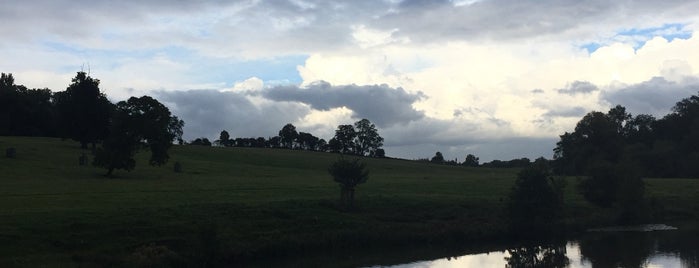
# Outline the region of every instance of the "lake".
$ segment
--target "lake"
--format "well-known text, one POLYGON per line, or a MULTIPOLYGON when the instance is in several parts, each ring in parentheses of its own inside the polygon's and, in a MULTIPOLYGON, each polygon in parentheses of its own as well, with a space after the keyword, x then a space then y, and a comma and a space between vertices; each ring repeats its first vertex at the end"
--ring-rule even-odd
POLYGON ((693 231, 665 229, 652 231, 646 231, 639 229, 610 228, 591 231, 574 240, 558 242, 517 246, 496 251, 430 260, 408 262, 403 264, 383 266, 377 265, 368 267, 381 267, 404 268, 427 267, 433 268, 442 267, 674 267, 699 267, 699 232, 693 231))

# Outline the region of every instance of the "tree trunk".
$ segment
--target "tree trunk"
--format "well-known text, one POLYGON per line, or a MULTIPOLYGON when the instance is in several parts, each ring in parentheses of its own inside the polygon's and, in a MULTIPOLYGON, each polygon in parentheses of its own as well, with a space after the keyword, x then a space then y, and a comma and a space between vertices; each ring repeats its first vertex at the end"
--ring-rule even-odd
POLYGON ((354 194, 355 190, 352 188, 353 189, 349 189, 349 199, 348 201, 349 205, 349 209, 352 210, 354 209, 354 194))
POLYGON ((108 170, 107 174, 105 176, 107 177, 111 177, 114 169, 113 167, 110 167, 108 170))

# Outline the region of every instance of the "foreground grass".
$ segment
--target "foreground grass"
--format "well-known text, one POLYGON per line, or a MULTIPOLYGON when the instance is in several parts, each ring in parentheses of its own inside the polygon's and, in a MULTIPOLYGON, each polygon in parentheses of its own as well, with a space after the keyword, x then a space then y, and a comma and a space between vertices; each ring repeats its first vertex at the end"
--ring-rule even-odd
MULTIPOLYGON (((104 170, 78 165, 78 157, 82 152, 76 143, 57 139, 0 137, 0 148, 17 147, 17 159, 0 158, 0 266, 138 266, 178 264, 192 266, 249 264, 253 261, 354 250, 410 245, 463 244, 503 238, 507 222, 501 211, 518 170, 457 167, 390 159, 365 159, 371 171, 369 181, 357 190, 358 211, 351 213, 342 212, 335 207, 340 191, 327 173, 327 166, 339 156, 333 154, 271 149, 213 148, 190 146, 175 146, 171 152, 171 162, 165 167, 148 167, 146 154, 138 154, 137 169, 131 172, 117 171, 115 178, 103 178, 104 170), (183 163, 184 173, 174 173, 171 166, 175 160, 183 163)), ((647 187, 651 196, 667 208, 665 217, 676 220, 694 220, 699 213, 699 181, 684 179, 647 179, 647 187)), ((566 196, 566 223, 581 227, 609 222, 613 213, 588 206, 574 190, 575 179, 571 177, 566 196)), ((348 266, 373 264, 347 262, 348 266)))

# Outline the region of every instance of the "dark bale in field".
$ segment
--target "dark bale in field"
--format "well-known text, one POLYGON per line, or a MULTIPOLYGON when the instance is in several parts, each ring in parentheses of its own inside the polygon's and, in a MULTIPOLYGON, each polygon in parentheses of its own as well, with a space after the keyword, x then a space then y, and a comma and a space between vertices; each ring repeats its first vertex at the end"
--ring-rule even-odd
POLYGON ((175 162, 174 165, 174 172, 177 173, 181 173, 182 171, 182 164, 179 162, 175 162))
POLYGON ((9 158, 16 158, 16 148, 12 147, 6 149, 6 157, 9 158))

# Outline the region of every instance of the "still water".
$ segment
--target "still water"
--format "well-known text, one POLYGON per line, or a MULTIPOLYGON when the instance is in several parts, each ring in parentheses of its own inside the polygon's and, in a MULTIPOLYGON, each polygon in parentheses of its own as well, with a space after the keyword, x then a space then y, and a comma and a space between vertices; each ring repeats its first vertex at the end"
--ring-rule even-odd
POLYGON ((643 231, 639 230, 616 230, 600 230, 589 232, 576 240, 541 244, 518 246, 496 251, 430 260, 409 262, 404 264, 385 266, 371 266, 376 267, 410 268, 421 267, 439 268, 446 267, 673 267, 680 267, 699 268, 699 231, 668 230, 643 231))

